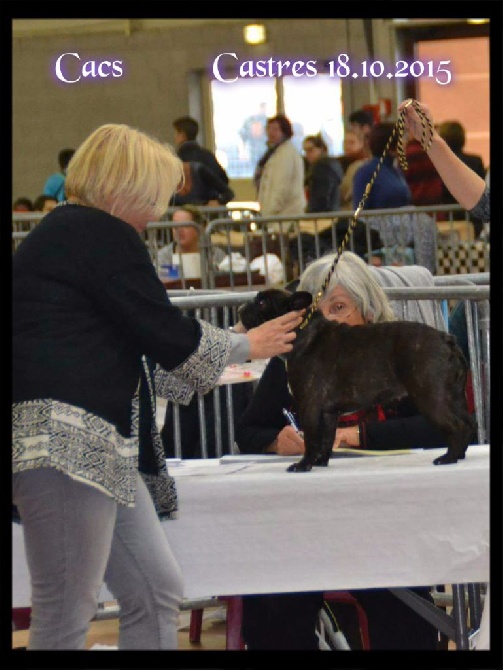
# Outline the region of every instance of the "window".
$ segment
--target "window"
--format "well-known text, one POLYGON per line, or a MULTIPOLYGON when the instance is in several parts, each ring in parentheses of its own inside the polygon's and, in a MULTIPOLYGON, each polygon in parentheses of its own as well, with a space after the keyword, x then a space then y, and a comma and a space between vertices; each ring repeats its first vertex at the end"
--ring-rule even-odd
POLYGON ((336 78, 330 78, 328 74, 320 74, 312 78, 286 76, 282 78, 242 79, 231 84, 213 80, 211 87, 216 156, 232 179, 245 179, 253 177, 256 164, 267 148, 265 127, 267 118, 275 115, 279 110, 278 100, 284 99, 285 113, 292 123, 294 131, 293 142, 301 154, 304 136, 321 132, 329 148, 329 154, 336 155, 343 152, 343 117, 340 80, 336 78))
POLYGON ((310 79, 287 76, 283 77, 283 97, 286 114, 292 123, 294 131, 294 143, 300 152, 302 152, 302 141, 305 136, 321 133, 329 149, 329 154, 336 155, 343 153, 343 139, 344 129, 340 79, 331 77, 327 74, 320 74, 310 79))
POLYGON ((265 128, 267 117, 275 115, 277 106, 275 80, 270 78, 264 79, 243 79, 231 84, 223 83, 216 80, 211 81, 211 89, 216 155, 219 161, 226 170, 230 178, 251 178, 258 160, 267 149, 265 128))

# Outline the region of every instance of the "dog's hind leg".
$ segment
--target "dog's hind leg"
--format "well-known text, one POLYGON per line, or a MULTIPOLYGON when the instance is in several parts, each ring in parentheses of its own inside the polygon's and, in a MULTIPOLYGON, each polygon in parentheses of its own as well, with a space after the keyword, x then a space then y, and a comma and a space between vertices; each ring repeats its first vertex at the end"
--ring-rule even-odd
POLYGON ((323 425, 321 433, 321 441, 319 451, 314 461, 314 465, 324 466, 328 465, 334 441, 339 418, 339 412, 323 412, 322 417, 323 425))
POLYGON ((453 357, 444 357, 442 361, 437 361, 437 367, 427 366, 423 372, 418 385, 417 379, 410 378, 406 380, 406 387, 410 398, 414 403, 418 411, 440 430, 445 437, 448 447, 447 452, 433 461, 435 465, 454 463, 465 457, 465 453, 473 432, 473 423, 469 414, 465 395, 466 371, 462 365, 453 365, 453 357))
POLYGON ((443 464, 454 463, 465 458, 466 451, 471 440, 475 435, 475 425, 473 420, 466 410, 461 410, 458 414, 452 417, 451 424, 456 426, 450 429, 443 428, 439 424, 439 428, 443 429, 447 436, 448 446, 447 452, 433 461, 434 465, 443 464))

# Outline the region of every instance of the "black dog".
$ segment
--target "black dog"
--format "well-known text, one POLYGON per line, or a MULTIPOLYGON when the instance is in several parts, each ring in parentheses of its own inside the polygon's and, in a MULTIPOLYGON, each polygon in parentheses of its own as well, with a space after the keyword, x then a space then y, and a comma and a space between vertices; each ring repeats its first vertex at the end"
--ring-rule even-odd
MULTIPOLYGON (((462 352, 453 336, 421 323, 405 321, 384 322, 362 326, 351 326, 327 320, 319 311, 315 311, 304 328, 298 330, 293 349, 286 357, 289 386, 297 404, 305 441, 305 456, 287 469, 294 471, 308 471, 315 465, 328 465, 339 415, 408 395, 418 410, 444 433, 448 447, 447 452, 434 460, 435 464, 455 463, 459 459, 463 459, 475 427, 467 409, 465 387, 468 367, 462 352)), ((294 293, 278 289, 270 289, 258 293, 254 299, 240 308, 239 315, 244 326, 249 329, 290 311, 304 309, 312 303, 312 294, 301 291, 294 293)))

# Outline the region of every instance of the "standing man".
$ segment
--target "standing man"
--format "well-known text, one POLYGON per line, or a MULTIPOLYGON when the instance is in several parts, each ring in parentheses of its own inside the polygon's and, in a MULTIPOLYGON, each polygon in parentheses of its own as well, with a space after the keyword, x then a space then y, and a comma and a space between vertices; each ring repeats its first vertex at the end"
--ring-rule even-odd
POLYGON ((189 115, 175 119, 173 123, 174 131, 174 139, 178 155, 181 160, 185 162, 196 162, 203 163, 215 173, 218 178, 228 184, 229 180, 227 173, 217 160, 214 154, 209 150, 201 146, 196 140, 197 135, 199 131, 199 123, 189 115))

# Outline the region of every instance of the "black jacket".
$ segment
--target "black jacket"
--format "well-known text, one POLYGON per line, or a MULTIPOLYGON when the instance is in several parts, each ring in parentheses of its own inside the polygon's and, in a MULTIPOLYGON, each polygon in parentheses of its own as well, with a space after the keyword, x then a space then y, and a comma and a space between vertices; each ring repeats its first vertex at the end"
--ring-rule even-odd
POLYGON ((326 156, 321 158, 308 169, 306 177, 306 181, 307 203, 306 212, 322 212, 335 211, 340 208, 340 194, 339 187, 343 177, 343 171, 339 162, 336 158, 326 156))
POLYGON ((204 164, 200 162, 192 162, 188 163, 184 163, 185 179, 185 184, 181 191, 174 194, 170 202, 170 206, 180 206, 186 204, 200 205, 201 206, 207 205, 210 200, 217 200, 220 205, 224 205, 234 197, 234 191, 229 186, 204 164))
POLYGON ((217 160, 212 152, 198 144, 198 142, 194 140, 195 141, 184 141, 178 148, 177 153, 181 160, 185 162, 197 162, 202 163, 208 167, 218 178, 226 184, 228 184, 229 180, 227 173, 217 160))
POLYGON ((50 398, 80 407, 109 421, 125 436, 130 435, 131 403, 140 375, 142 354, 169 370, 177 367, 197 349, 201 336, 201 328, 198 322, 182 315, 181 311, 170 303, 164 287, 158 278, 144 242, 132 226, 98 209, 73 205, 63 205, 50 212, 25 239, 13 257, 13 402, 50 398))

